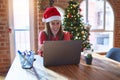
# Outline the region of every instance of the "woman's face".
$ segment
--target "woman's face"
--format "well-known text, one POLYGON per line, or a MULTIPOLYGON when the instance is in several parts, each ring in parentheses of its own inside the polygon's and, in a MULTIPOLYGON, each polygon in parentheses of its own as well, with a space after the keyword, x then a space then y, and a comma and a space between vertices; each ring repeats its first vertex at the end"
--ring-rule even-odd
POLYGON ((61 25, 61 21, 59 20, 54 20, 49 23, 50 25, 51 32, 52 32, 55 37, 56 35, 57 34, 59 30, 61 25))

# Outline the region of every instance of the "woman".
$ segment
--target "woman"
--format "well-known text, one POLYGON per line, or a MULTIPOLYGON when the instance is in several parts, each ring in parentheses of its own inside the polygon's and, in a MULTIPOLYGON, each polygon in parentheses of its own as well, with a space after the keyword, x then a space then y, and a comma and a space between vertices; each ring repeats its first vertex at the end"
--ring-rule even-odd
POLYGON ((39 42, 39 49, 38 54, 42 56, 43 56, 43 45, 44 41, 50 40, 48 41, 52 40, 50 41, 64 40, 70 40, 70 36, 69 32, 63 31, 62 28, 61 20, 61 16, 57 9, 54 7, 50 7, 46 9, 43 15, 43 17, 42 21, 45 22, 45 30, 41 31, 39 34, 38 40, 39 42))

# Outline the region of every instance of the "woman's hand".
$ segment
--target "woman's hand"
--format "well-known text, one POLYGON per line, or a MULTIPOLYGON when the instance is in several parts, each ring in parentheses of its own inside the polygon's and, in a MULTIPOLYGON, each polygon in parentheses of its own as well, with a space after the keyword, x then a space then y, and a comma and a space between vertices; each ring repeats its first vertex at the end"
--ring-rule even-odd
POLYGON ((45 55, 43 54, 44 48, 44 44, 42 44, 39 49, 38 52, 38 54, 42 57, 45 55))
POLYGON ((40 51, 42 51, 41 55, 43 58, 44 54, 43 55, 44 48, 44 44, 43 44, 40 49, 40 51))

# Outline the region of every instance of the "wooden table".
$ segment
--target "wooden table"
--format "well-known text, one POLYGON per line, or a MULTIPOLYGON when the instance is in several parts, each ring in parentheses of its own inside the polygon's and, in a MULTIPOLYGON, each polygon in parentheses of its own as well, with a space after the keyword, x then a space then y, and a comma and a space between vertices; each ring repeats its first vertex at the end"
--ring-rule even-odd
POLYGON ((13 63, 10 68, 9 72, 8 72, 6 77, 5 80, 120 80, 120 63, 107 58, 103 56, 97 54, 93 54, 93 60, 92 65, 86 65, 85 60, 84 62, 84 58, 83 54, 81 57, 80 64, 78 65, 70 65, 58 66, 54 66, 46 68, 43 65, 43 58, 37 55, 35 56, 36 60, 34 63, 34 68, 30 69, 22 69, 20 63, 19 58, 17 55, 13 63))

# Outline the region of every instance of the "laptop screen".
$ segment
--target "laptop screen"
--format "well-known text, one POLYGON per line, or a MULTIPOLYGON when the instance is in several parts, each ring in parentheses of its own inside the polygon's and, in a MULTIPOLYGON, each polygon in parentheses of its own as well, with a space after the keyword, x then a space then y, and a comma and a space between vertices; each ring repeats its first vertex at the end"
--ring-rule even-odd
POLYGON ((79 64, 80 60, 81 50, 81 41, 79 40, 72 40, 68 41, 45 41, 44 46, 44 66, 57 66, 61 65, 74 64, 79 64))

